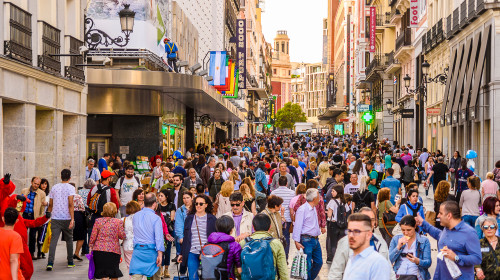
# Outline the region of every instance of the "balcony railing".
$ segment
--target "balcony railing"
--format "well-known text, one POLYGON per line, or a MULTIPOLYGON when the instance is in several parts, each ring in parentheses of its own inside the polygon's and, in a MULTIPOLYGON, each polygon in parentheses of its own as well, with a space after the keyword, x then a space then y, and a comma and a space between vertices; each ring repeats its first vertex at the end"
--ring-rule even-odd
POLYGON ((476 0, 476 14, 479 15, 485 12, 486 11, 485 6, 484 0, 476 0))
POLYGON ((391 13, 390 12, 386 12, 385 15, 385 22, 383 23, 387 24, 390 24, 391 17, 391 13))
POLYGON ((426 53, 430 51, 440 44, 445 38, 443 26, 443 19, 441 19, 423 35, 422 40, 422 48, 426 53))
POLYGON ((467 2, 465 1, 463 1, 460 6, 460 28, 463 28, 469 24, 468 20, 467 19, 467 2))
POLYGON ((444 40, 445 36, 444 31, 443 20, 442 18, 437 22, 436 37, 436 43, 438 44, 444 40))
MULTIPOLYGON (((85 82, 85 77, 83 67, 75 65, 79 64, 83 64, 83 56, 71 56, 70 59, 70 66, 65 66, 65 77, 69 78, 69 79, 78 81, 79 82, 85 82)), ((69 37, 69 54, 79 54, 79 47, 83 46, 83 42, 71 36, 67 36, 69 37)))
POLYGON ((31 18, 31 14, 14 5, 9 2, 10 8, 10 18, 9 22, 10 34, 10 38, 4 42, 4 53, 9 57, 28 64, 32 64, 33 55, 32 52, 32 35, 31 18))
POLYGON ((460 29, 459 26, 459 8, 456 8, 453 12, 453 33, 458 33, 460 29))
POLYGON ((52 57, 51 54, 60 54, 60 30, 42 21, 41 23, 42 27, 42 54, 38 56, 38 67, 55 74, 60 74, 61 70, 61 65, 60 58, 57 56, 52 57))
POLYGON ((467 15, 469 20, 474 19, 478 16, 476 16, 475 7, 475 0, 469 0, 468 5, 468 15, 467 15))
POLYGON ((452 27, 452 14, 449 14, 446 20, 446 30, 447 38, 450 39, 454 36, 453 30, 452 27))
POLYGON ((372 60, 366 68, 366 75, 367 77, 371 75, 376 69, 376 68, 380 68, 380 70, 382 70, 389 65, 389 58, 388 60, 389 54, 384 54, 386 55, 375 55, 374 59, 372 60))
POLYGON ((396 51, 397 51, 404 46, 411 46, 411 30, 408 28, 407 28, 397 37, 396 42, 396 51))
POLYGON ((385 22, 383 17, 382 14, 377 14, 376 17, 376 25, 377 27, 381 26, 380 27, 384 25, 384 21, 385 22))
POLYGON ((424 33, 422 36, 422 49, 424 53, 427 53, 428 51, 427 34, 428 33, 424 33))

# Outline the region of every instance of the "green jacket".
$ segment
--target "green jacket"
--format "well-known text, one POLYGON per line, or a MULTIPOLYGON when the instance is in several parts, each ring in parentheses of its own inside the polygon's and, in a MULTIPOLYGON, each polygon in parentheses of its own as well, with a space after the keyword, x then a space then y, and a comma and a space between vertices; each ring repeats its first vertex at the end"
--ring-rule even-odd
POLYGON ((475 268, 482 268, 483 272, 486 277, 485 280, 500 279, 500 265, 499 267, 495 258, 495 254, 500 263, 500 244, 497 242, 496 248, 494 248, 494 252, 486 238, 481 238, 480 243, 482 254, 482 260, 481 265, 475 265, 475 268))
MULTIPOLYGON (((273 252, 274 265, 277 267, 280 280, 286 280, 290 279, 289 275, 288 268, 285 251, 283 246, 281 242, 277 239, 273 239, 270 243, 272 252, 273 252)), ((253 233, 250 237, 253 239, 260 239, 268 237, 272 237, 269 232, 262 231, 258 231, 253 233)), ((247 241, 243 240, 239 242, 242 248, 243 248, 247 241)), ((278 276, 275 277, 278 279, 278 276)))

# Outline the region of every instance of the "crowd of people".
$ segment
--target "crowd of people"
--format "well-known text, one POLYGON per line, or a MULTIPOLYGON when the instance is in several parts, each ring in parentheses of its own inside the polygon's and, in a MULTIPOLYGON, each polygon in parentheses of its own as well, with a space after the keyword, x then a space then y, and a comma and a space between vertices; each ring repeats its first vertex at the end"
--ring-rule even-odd
MULTIPOLYGON (((307 255, 304 279, 316 279, 324 264, 322 254, 326 249, 326 263, 330 265, 328 279, 380 279, 500 279, 500 247, 498 243, 500 215, 500 161, 482 178, 471 169, 458 151, 448 158, 440 151, 430 152, 426 149, 415 149, 410 145, 404 146, 385 140, 369 143, 363 137, 330 135, 302 136, 269 134, 242 138, 220 144, 204 145, 189 149, 183 156, 173 155, 163 158, 161 151, 151 158, 149 178, 141 178, 133 165, 114 155, 106 154, 99 159, 88 158, 84 185, 79 187, 71 183, 71 171, 65 168, 61 173, 61 182, 51 187, 46 179, 34 177, 30 186, 19 193, 26 201, 22 212, 2 209, 5 226, 0 232, 11 231, 18 214, 28 221, 42 217, 51 218, 45 225, 29 228, 29 240, 19 240, 12 234, 2 243, 12 242, 10 255, 20 254, 18 242, 27 242, 32 260, 44 259, 47 252, 41 245, 48 245, 47 271, 53 270, 57 243, 61 234, 66 243, 68 268, 87 256, 94 265, 92 271, 95 279, 117 279, 127 274, 133 279, 169 279, 172 264, 177 265, 179 276, 188 279, 287 279, 298 276, 288 268, 296 256, 290 254, 290 245, 307 255), (419 188, 423 188, 427 199, 434 199, 434 208, 425 209, 419 188), (437 240, 438 257, 431 257, 431 240, 437 240), (124 272, 119 268, 122 259, 129 271, 124 272), (433 278, 429 269, 434 262, 436 266, 433 278), (326 235, 326 246, 320 242, 320 235, 326 235)), ((21 264, 19 274, 14 261, 7 262, 0 251, 0 266, 11 269, 0 269, 0 279, 28 279, 21 264)))

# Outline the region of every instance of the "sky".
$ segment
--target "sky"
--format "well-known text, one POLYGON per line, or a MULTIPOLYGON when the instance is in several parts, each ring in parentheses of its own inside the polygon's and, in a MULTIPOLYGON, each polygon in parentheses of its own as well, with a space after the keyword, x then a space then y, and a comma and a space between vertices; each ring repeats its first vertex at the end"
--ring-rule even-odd
POLYGON ((322 22, 328 15, 327 10, 328 4, 327 0, 265 0, 264 11, 262 14, 262 23, 263 31, 266 41, 272 44, 277 31, 280 30, 286 30, 290 39, 290 58, 292 62, 299 62, 312 63, 321 62, 322 58, 323 30, 322 22))

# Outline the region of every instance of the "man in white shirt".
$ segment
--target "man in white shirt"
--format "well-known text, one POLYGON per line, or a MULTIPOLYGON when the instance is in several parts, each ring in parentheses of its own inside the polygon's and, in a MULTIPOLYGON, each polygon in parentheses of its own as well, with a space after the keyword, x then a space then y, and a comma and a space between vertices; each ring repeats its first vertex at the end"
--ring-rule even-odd
POLYGON ((131 164, 126 167, 125 176, 120 177, 115 185, 115 189, 119 191, 120 203, 121 205, 119 210, 122 217, 128 216, 126 213, 126 207, 127 203, 131 201, 133 194, 137 189, 141 187, 141 183, 138 177, 134 176, 134 166, 131 164))
POLYGON ((351 174, 350 181, 350 183, 345 186, 344 190, 344 194, 348 194, 352 195, 359 189, 358 176, 357 174, 351 174))
POLYGON ((290 232, 289 232, 292 222, 290 214, 290 202, 295 196, 295 192, 288 188, 287 185, 288 181, 286 176, 281 176, 278 180, 279 187, 272 191, 270 195, 275 195, 283 199, 282 207, 284 207, 284 215, 285 221, 283 224, 283 233, 287 241, 287 245, 284 249, 288 260, 288 258, 290 239, 290 232))

